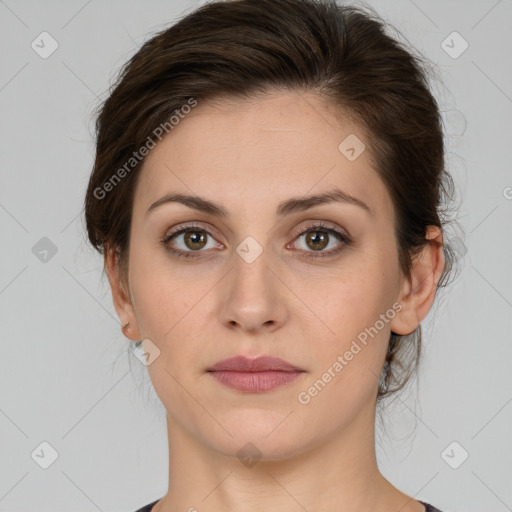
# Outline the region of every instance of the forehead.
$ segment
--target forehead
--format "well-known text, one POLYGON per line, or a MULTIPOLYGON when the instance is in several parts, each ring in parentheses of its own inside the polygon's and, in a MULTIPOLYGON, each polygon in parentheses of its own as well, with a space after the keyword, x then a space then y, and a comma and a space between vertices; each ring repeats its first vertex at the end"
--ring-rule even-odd
POLYGON ((208 197, 238 211, 263 211, 290 197, 322 192, 337 187, 371 205, 372 210, 384 215, 391 214, 392 208, 390 196, 370 160, 370 142, 362 128, 353 122, 351 118, 319 96, 312 93, 290 91, 262 95, 249 99, 224 98, 199 104, 188 114, 150 151, 145 160, 135 195, 134 213, 141 215, 150 204, 169 192, 180 192, 208 197))

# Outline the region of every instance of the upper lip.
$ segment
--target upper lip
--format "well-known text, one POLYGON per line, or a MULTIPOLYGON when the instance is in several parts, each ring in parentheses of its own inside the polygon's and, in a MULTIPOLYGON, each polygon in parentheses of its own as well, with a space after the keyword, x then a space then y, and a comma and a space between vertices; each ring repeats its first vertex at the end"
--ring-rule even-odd
POLYGON ((229 371, 252 372, 273 371, 298 372, 305 371, 281 359, 268 356, 262 356, 251 359, 244 356, 236 356, 218 362, 207 370, 208 372, 217 371, 229 371))

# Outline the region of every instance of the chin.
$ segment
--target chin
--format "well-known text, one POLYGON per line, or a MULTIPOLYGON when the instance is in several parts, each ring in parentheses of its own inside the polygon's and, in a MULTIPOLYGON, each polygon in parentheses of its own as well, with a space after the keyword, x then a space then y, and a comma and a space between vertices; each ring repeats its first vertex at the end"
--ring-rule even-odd
POLYGON ((204 443, 212 449, 228 457, 238 457, 241 461, 250 460, 273 461, 286 460, 299 455, 315 444, 315 440, 310 438, 306 430, 293 420, 293 412, 287 419, 285 415, 259 409, 260 410, 239 410, 237 415, 230 415, 231 419, 219 418, 220 422, 231 435, 227 434, 222 428, 217 429, 213 436, 211 430, 199 433, 204 443))

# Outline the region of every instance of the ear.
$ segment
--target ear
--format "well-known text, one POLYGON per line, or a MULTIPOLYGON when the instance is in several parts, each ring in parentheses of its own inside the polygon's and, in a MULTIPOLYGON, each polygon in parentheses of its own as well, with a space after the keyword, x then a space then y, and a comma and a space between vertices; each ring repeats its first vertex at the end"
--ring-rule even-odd
POLYGON ((426 236, 428 242, 417 256, 413 258, 413 266, 410 279, 405 280, 400 293, 399 300, 403 307, 392 320, 390 324, 391 331, 400 335, 406 335, 412 333, 427 315, 434 301, 438 282, 445 265, 445 259, 443 249, 443 237, 441 229, 436 226, 428 226, 426 236))
POLYGON ((129 284, 124 282, 122 271, 119 260, 119 253, 117 249, 108 248, 105 254, 105 267, 109 281, 112 293, 113 303, 121 323, 123 333, 128 338, 134 341, 141 340, 141 335, 137 322, 129 290, 129 284))

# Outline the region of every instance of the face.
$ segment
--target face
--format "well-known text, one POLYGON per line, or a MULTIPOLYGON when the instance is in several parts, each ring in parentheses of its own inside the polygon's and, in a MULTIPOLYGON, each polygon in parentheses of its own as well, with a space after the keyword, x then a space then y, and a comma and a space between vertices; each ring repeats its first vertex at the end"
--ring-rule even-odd
MULTIPOLYGON (((414 329, 396 303, 407 291, 399 268, 391 197, 370 162, 370 142, 361 129, 313 93, 277 92, 250 101, 233 99, 198 105, 147 155, 135 193, 131 224, 128 278, 130 298, 123 302, 113 285, 116 307, 123 323, 130 322, 131 337, 159 350, 159 356, 147 367, 154 387, 168 414, 168 419, 203 446, 231 456, 249 441, 256 445, 266 459, 277 459, 294 455, 348 432, 354 425, 370 421, 391 329, 406 334, 414 329), (301 370, 279 386, 264 390, 233 389, 208 370, 220 361, 239 355, 251 358, 262 356, 278 357, 301 370), (199 197, 202 201, 159 201, 168 194, 199 197), (332 194, 329 200, 307 201, 310 196, 332 194)), ((275 384, 273 373, 266 382, 275 384)))

